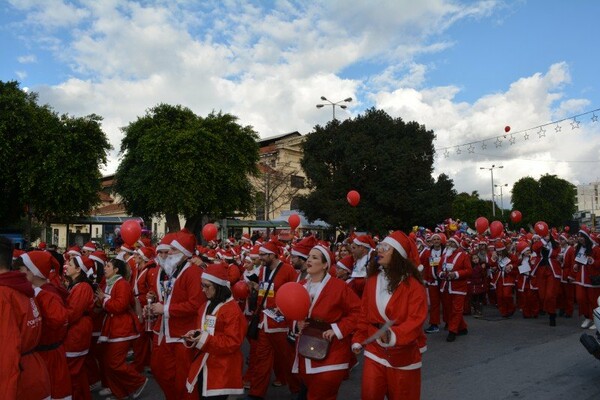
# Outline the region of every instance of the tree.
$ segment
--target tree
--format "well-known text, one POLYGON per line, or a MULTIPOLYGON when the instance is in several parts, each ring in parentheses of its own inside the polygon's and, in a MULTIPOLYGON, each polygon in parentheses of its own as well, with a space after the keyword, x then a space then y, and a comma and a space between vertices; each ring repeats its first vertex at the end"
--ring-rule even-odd
POLYGON ((259 171, 259 176, 253 180, 253 185, 255 192, 256 205, 257 215, 259 208, 265 220, 269 220, 276 215, 273 213, 284 204, 290 203, 298 194, 303 188, 304 184, 298 184, 294 183, 295 179, 303 178, 299 175, 299 169, 292 167, 290 162, 278 164, 276 169, 262 162, 258 165, 259 171))
POLYGON ((47 105, 41 106, 37 104, 37 94, 23 92, 16 81, 0 82, 0 224, 11 224, 26 216, 42 221, 47 221, 54 217, 67 217, 87 214, 99 201, 98 193, 101 189, 101 177, 100 166, 106 164, 106 153, 111 147, 106 136, 101 128, 101 117, 93 114, 84 117, 60 116, 47 105))
POLYGON ((207 216, 224 217, 236 211, 249 213, 253 204, 252 189, 248 176, 257 174, 258 150, 257 135, 250 126, 241 126, 236 122, 237 118, 231 114, 211 113, 205 118, 196 115, 187 107, 160 104, 146 112, 146 114, 122 129, 125 135, 121 144, 122 161, 115 174, 115 189, 123 198, 126 209, 131 213, 145 218, 165 214, 169 230, 179 230, 179 215, 186 217, 186 227, 198 235, 207 216))
POLYGON ((452 181, 445 175, 440 175, 436 183, 431 175, 433 170, 432 163, 434 133, 416 122, 405 123, 401 118, 392 118, 383 110, 369 109, 365 114, 342 122, 335 120, 329 122, 326 127, 316 126, 304 142, 303 168, 313 192, 301 198, 300 207, 310 220, 321 219, 333 225, 352 226, 377 232, 384 232, 390 229, 410 229, 413 225, 433 224, 442 219, 450 217, 451 205, 455 194, 452 181), (346 200, 347 191, 355 189, 362 195, 358 207, 350 207, 346 200))
POLYGON ((464 192, 457 195, 452 205, 452 214, 455 218, 465 222, 472 228, 474 229, 475 220, 480 217, 485 217, 491 222, 494 220, 502 220, 497 213, 496 218, 492 214, 492 206, 490 200, 484 200, 479 197, 478 191, 474 191, 470 194, 464 192))
POLYGON ((538 221, 544 221, 550 226, 561 226, 573 218, 573 214, 576 210, 576 188, 573 184, 554 175, 545 174, 537 181, 531 177, 523 177, 514 184, 512 192, 512 198, 514 209, 521 211, 522 215, 522 224, 534 224, 538 221))

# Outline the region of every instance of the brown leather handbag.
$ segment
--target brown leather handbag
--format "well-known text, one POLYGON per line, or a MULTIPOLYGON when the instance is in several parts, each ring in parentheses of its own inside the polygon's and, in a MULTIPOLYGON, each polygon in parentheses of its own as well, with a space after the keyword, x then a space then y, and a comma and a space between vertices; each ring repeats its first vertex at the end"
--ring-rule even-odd
POLYGON ((302 330, 298 340, 298 353, 304 357, 313 360, 319 361, 324 359, 327 357, 331 342, 323 337, 323 333, 327 330, 331 329, 330 324, 310 319, 306 321, 310 324, 302 330))

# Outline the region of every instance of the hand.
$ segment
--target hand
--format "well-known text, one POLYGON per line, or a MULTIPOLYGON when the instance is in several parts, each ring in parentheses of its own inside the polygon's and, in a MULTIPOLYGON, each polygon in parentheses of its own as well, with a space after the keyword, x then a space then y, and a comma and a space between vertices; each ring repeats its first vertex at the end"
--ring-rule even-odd
POLYGON ((576 272, 580 271, 579 270, 579 269, 578 265, 574 265, 573 267, 573 271, 576 272))
POLYGON ((323 338, 326 339, 331 342, 335 336, 335 331, 334 333, 333 329, 326 330, 328 331, 323 332, 323 338))
POLYGON ((164 314, 164 305, 161 303, 154 303, 150 305, 150 309, 151 309, 153 314, 161 315, 164 314))
POLYGON ((387 344, 390 342, 390 336, 391 338, 390 331, 391 330, 387 330, 379 339, 382 343, 387 344))
POLYGON ((156 301, 156 294, 154 292, 150 291, 146 294, 146 298, 147 302, 151 302, 152 303, 156 301))
POLYGON ((354 343, 351 348, 352 348, 353 353, 358 355, 363 350, 363 346, 362 345, 358 343, 354 343))
POLYGON ((257 291, 259 286, 258 283, 251 281, 247 281, 247 283, 251 291, 252 290, 257 291))
POLYGON ((99 300, 101 301, 106 297, 104 292, 99 288, 96 291, 96 295, 99 300))
POLYGON ((506 272, 509 273, 512 271, 512 264, 511 266, 510 264, 506 266, 505 269, 506 272))
POLYGON ((185 341, 187 346, 192 348, 195 344, 195 343, 199 341, 201 335, 201 331, 199 330, 190 330, 183 336, 182 337, 185 341))
POLYGON ((307 320, 303 320, 301 321, 297 321, 297 327, 300 332, 305 328, 309 326, 309 322, 305 321, 307 320))
POLYGON ((589 256, 587 258, 588 263, 587 261, 588 265, 590 265, 594 263, 594 261, 593 257, 589 256))

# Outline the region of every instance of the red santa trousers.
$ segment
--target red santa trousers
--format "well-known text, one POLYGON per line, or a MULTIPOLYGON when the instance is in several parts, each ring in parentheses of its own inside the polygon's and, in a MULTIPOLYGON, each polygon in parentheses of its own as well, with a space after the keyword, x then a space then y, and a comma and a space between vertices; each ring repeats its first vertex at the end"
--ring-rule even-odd
POLYGON ((154 334, 151 360, 151 367, 153 376, 163 391, 167 400, 198 399, 197 386, 192 393, 188 393, 186 386, 186 381, 193 360, 194 350, 185 347, 184 343, 166 343, 165 338, 160 345, 158 345, 158 335, 154 334))
POLYGON ((140 332, 140 336, 134 340, 133 345, 134 359, 133 364, 135 368, 138 372, 143 373, 146 366, 150 366, 151 359, 151 355, 152 339, 155 333, 149 332, 140 332))
POLYGON ((307 388, 307 400, 336 400, 342 382, 347 374, 347 369, 335 371, 331 371, 314 374, 306 374, 305 369, 304 360, 300 358, 299 363, 300 378, 307 388))
POLYGON ((396 369, 387 367, 376 362, 367 357, 364 357, 364 363, 362 381, 361 400, 382 400, 387 396, 387 400, 419 400, 421 387, 421 369, 407 370, 396 369))
POLYGON ((600 295, 600 288, 585 287, 580 285, 576 285, 576 297, 579 309, 579 316, 583 315, 588 319, 592 319, 593 315, 593 311, 597 306, 597 300, 600 295))
POLYGON ((38 352, 46 365, 50 379, 51 391, 51 399, 61 399, 66 398, 72 394, 72 387, 70 374, 65 353, 64 346, 61 345, 56 349, 38 352))
POLYGON ((427 285, 427 291, 429 306, 429 325, 440 325, 440 304, 441 304, 439 287, 436 285, 427 285))
POLYGON ((74 400, 92 400, 87 373, 84 367, 87 354, 86 355, 75 357, 68 357, 67 362, 71 378, 72 388, 72 396, 74 400))
POLYGON ((572 316, 574 311, 575 291, 575 285, 569 282, 561 282, 560 285, 560 293, 559 291, 560 305, 561 309, 563 309, 566 316, 572 316))
POLYGON ((560 280, 554 277, 550 266, 540 267, 536 275, 537 277, 537 286, 539 290, 540 301, 543 310, 550 314, 555 314, 557 309, 557 299, 560 288, 560 280))
POLYGON ((101 358, 102 356, 100 352, 102 347, 97 341, 98 337, 92 337, 92 339, 89 352, 86 358, 85 364, 85 368, 88 374, 88 380, 91 385, 96 383, 100 381, 103 387, 107 387, 106 380, 103 371, 101 363, 101 358))
POLYGON ((515 301, 513 295, 513 286, 507 286, 503 285, 499 282, 496 289, 496 300, 498 308, 502 316, 506 317, 512 315, 516 311, 515 301))
POLYGON ((530 318, 538 316, 539 312, 539 298, 538 291, 526 287, 523 292, 519 292, 522 303, 522 311, 523 317, 530 318))
POLYGON ((108 387, 117 398, 123 398, 132 394, 144 384, 146 378, 136 371, 133 365, 126 362, 127 354, 132 345, 132 341, 124 341, 120 342, 111 342, 102 344, 102 365, 108 387))
POLYGON ((463 314, 465 299, 465 295, 451 294, 444 292, 442 295, 442 299, 444 319, 448 325, 448 331, 455 333, 458 333, 460 330, 467 329, 467 325, 464 319, 463 314))
POLYGON ((256 342, 256 355, 254 373, 250 378, 251 386, 249 395, 264 398, 268 390, 272 368, 274 363, 274 357, 280 357, 285 363, 285 379, 289 389, 293 393, 299 392, 300 388, 299 380, 297 375, 291 372, 295 354, 293 346, 286 340, 287 332, 266 333, 260 329, 258 338, 256 342))

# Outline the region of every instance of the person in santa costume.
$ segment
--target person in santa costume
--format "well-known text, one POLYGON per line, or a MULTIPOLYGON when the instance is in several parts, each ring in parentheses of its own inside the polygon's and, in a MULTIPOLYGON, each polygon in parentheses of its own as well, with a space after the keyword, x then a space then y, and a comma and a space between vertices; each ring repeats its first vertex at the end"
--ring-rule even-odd
POLYGON ((574 247, 569 244, 569 237, 568 233, 564 232, 559 235, 559 241, 561 248, 560 252, 557 258, 561 265, 562 272, 561 276, 560 297, 562 301, 562 311, 565 318, 571 318, 574 310, 575 294, 575 286, 573 283, 573 267, 575 255, 574 247))
POLYGON ((322 360, 312 360, 305 357, 297 351, 292 372, 299 373, 303 384, 307 389, 307 399, 336 399, 340 386, 348 371, 351 359, 350 338, 356 327, 360 313, 360 300, 354 291, 343 281, 332 276, 328 272, 329 268, 335 263, 335 258, 329 249, 321 245, 316 245, 310 252, 306 262, 307 266, 308 277, 304 286, 310 294, 311 303, 307 319, 303 321, 297 321, 301 337, 303 329, 313 324, 323 326, 322 337, 331 342, 327 356, 322 360))
POLYGON ((560 290, 560 283, 562 272, 557 256, 560 252, 560 245, 550 233, 536 243, 541 247, 536 251, 538 258, 538 263, 533 269, 532 274, 536 276, 536 280, 538 288, 538 292, 543 311, 549 315, 549 326, 556 326, 557 300, 560 290))
MULTIPOLYGON (((503 318, 508 318, 513 315, 516 309, 515 301, 513 291, 518 274, 518 270, 515 266, 517 263, 516 257, 508 252, 506 246, 502 240, 498 239, 495 244, 495 253, 492 255, 490 265, 492 272, 492 280, 496 290, 496 299, 499 310, 503 318)), ((533 270, 532 275, 536 276, 533 270)))
MULTIPOLYGON (((96 302, 94 308, 91 314, 93 328, 92 333, 92 340, 90 345, 90 349, 86 358, 85 367, 87 371, 91 391, 101 391, 108 392, 106 380, 104 377, 104 370, 101 366, 102 358, 100 347, 98 343, 98 337, 100 336, 105 313, 100 303, 96 302)), ((104 250, 97 250, 90 254, 89 258, 94 261, 94 267, 88 271, 88 276, 92 281, 92 285, 96 288, 104 289, 106 285, 104 274, 104 267, 108 259, 104 250)))
POLYGON ((270 241, 260 246, 259 254, 263 263, 259 275, 259 283, 248 283, 258 291, 257 310, 261 318, 256 346, 256 355, 254 372, 250 378, 249 399, 260 399, 264 398, 268 390, 272 368, 276 357, 281 361, 281 372, 292 394, 300 392, 300 384, 297 376, 291 372, 294 356, 294 348, 287 340, 289 325, 286 321, 278 322, 264 314, 260 306, 266 296, 265 308, 276 308, 275 296, 280 287, 287 282, 296 282, 297 274, 292 265, 282 262, 279 258, 283 244, 276 241, 270 241))
POLYGON ((91 399, 88 378, 84 366, 90 346, 92 334, 92 320, 90 316, 94 306, 94 292, 91 283, 86 273, 93 267, 93 261, 87 257, 74 256, 69 259, 65 273, 69 283, 68 290, 67 306, 69 326, 64 344, 71 377, 73 398, 82 399, 91 399))
POLYGON ((158 317, 154 326, 154 334, 151 361, 151 367, 153 375, 164 393, 167 400, 180 400, 190 398, 197 398, 197 392, 189 393, 186 389, 186 380, 193 358, 193 351, 186 347, 182 337, 189 331, 198 327, 199 323, 199 316, 198 312, 204 305, 206 298, 202 291, 200 276, 201 268, 189 260, 193 256, 196 245, 196 240, 193 234, 185 229, 165 236, 168 240, 169 246, 169 254, 165 261, 161 261, 161 271, 154 286, 151 290, 156 290, 157 300, 150 305, 149 309, 152 314, 158 317))
POLYGON ((379 266, 371 265, 368 272, 357 330, 353 337, 352 350, 357 354, 364 348, 365 352, 361 391, 363 399, 381 400, 385 398, 392 400, 415 400, 420 398, 422 358, 420 348, 423 335, 423 325, 427 317, 427 297, 420 273, 417 268, 420 263, 418 251, 415 244, 402 231, 395 231, 385 238, 377 247, 378 262, 379 266))
POLYGON ((370 235, 361 235, 354 238, 350 246, 350 250, 355 261, 355 262, 351 276, 352 280, 349 284, 359 297, 362 297, 362 295, 367 274, 367 270, 371 260, 371 258, 375 256, 375 244, 370 235))
POLYGON ((106 286, 104 290, 99 288, 96 293, 98 299, 106 313, 98 343, 101 343, 102 365, 108 387, 118 399, 130 396, 137 399, 140 395, 149 380, 135 370, 134 366, 126 362, 127 354, 134 340, 139 337, 139 330, 137 318, 130 306, 133 302, 131 288, 128 283, 123 277, 127 270, 126 262, 115 258, 107 262, 104 268, 104 273, 106 280, 106 286))
POLYGON ((50 379, 52 399, 63 399, 71 397, 71 380, 63 342, 66 336, 68 320, 67 310, 60 294, 56 288, 48 282, 51 271, 60 269, 58 262, 50 253, 43 251, 34 251, 21 255, 12 266, 18 268, 27 276, 27 280, 31 282, 34 288, 36 302, 42 317, 42 337, 36 349, 46 364, 50 379))
POLYGON ((208 301, 201 312, 200 329, 190 330, 184 337, 187 345, 194 348, 195 356, 186 382, 186 386, 190 394, 197 386, 200 393, 200 399, 224 400, 230 396, 244 393, 242 382, 243 354, 241 348, 247 329, 246 319, 232 296, 227 270, 222 264, 209 264, 202 274, 202 287, 208 301))
POLYGON ((531 273, 533 268, 537 263, 536 254, 532 253, 528 242, 521 240, 516 244, 516 255, 518 258, 516 269, 519 273, 516 284, 517 290, 520 294, 522 314, 524 318, 537 318, 539 314, 539 303, 538 290, 536 282, 536 277, 531 273))
POLYGON ((304 238, 293 246, 291 251, 290 260, 291 264, 298 273, 297 282, 304 283, 307 277, 307 267, 306 262, 310 251, 317 243, 317 239, 311 235, 304 238))
POLYGON ((42 333, 42 320, 39 309, 34 299, 35 293, 31 283, 27 280, 26 275, 18 271, 11 271, 13 247, 12 243, 8 238, 0 237, 0 316, 0 337, 3 349, 0 359, 0 398, 8 400, 30 399, 34 400, 49 399, 51 392, 50 381, 46 365, 39 353, 34 350, 38 346, 42 333))
MULTIPOLYGON (((137 249, 135 254, 139 272, 133 288, 133 292, 136 312, 138 320, 141 324, 144 320, 143 309, 147 304, 147 296, 151 281, 156 279, 157 272, 155 248, 146 246, 137 249)), ((139 338, 135 340, 133 345, 134 353, 134 362, 135 368, 138 372, 142 373, 146 367, 150 367, 151 346, 153 334, 140 329, 140 334, 139 338)))
POLYGON ((592 283, 591 277, 600 275, 600 247, 592 240, 588 227, 582 226, 578 233, 578 242, 575 248, 575 256, 573 268, 574 276, 574 282, 576 285, 576 297, 579 308, 579 316, 583 315, 585 318, 581 326, 583 328, 596 329, 592 317, 594 307, 600 294, 600 285, 592 283))
POLYGON ((468 334, 467 324, 464 319, 463 315, 465 299, 468 289, 468 279, 472 272, 470 255, 460 248, 461 235, 457 233, 448 239, 446 248, 440 262, 440 268, 439 277, 441 280, 440 290, 442 301, 444 319, 447 323, 448 331, 447 342, 453 342, 457 335, 464 335, 468 334))
POLYGON ((438 275, 440 266, 440 261, 446 245, 446 236, 442 233, 436 233, 430 236, 431 246, 430 248, 424 246, 424 250, 420 254, 420 263, 423 267, 422 275, 427 291, 429 310, 429 327, 425 329, 425 333, 430 334, 439 332, 441 300, 439 285, 439 279, 438 275))

